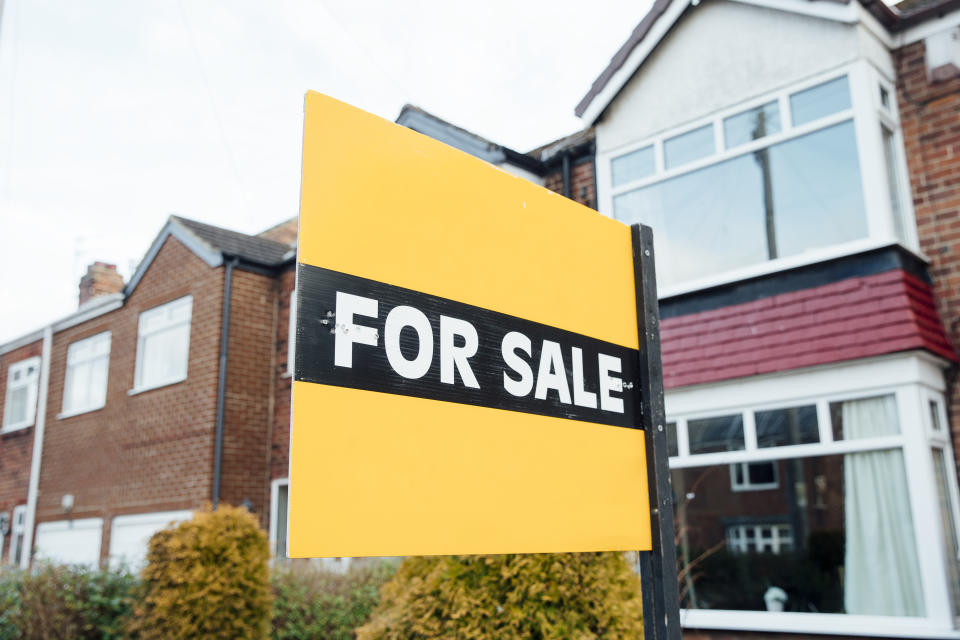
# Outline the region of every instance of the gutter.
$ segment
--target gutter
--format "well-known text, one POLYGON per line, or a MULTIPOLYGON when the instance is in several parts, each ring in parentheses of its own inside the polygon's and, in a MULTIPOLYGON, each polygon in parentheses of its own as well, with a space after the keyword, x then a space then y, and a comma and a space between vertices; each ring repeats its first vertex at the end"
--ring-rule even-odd
POLYGON ((20 568, 25 570, 29 568, 32 557, 41 464, 46 418, 52 344, 53 325, 43 328, 43 339, 37 412, 34 427, 34 439, 31 457, 31 465, 28 489, 26 521, 24 531, 24 545, 20 560, 20 568))
POLYGON ((220 500, 223 447, 223 439, 225 404, 228 346, 231 312, 232 287, 233 271, 239 262, 238 257, 233 257, 226 265, 224 285, 224 300, 222 310, 219 364, 216 416, 212 500, 212 509, 217 510, 220 500))

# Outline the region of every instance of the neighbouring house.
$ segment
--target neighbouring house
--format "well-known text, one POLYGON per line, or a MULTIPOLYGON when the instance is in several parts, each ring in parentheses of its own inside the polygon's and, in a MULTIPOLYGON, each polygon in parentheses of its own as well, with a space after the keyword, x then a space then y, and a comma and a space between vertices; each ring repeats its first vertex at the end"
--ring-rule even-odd
MULTIPOLYGON (((408 105, 396 121, 627 223, 644 222, 655 230, 670 452, 676 510, 683 625, 689 638, 845 637, 960 638, 957 448, 960 443, 960 385, 957 374, 960 321, 960 1, 910 0, 893 7, 865 0, 657 0, 576 108, 587 128, 525 154, 509 149, 408 105)), ((150 533, 212 500, 248 504, 268 530, 274 555, 285 555, 296 218, 253 237, 173 216, 128 284, 119 283, 109 265, 93 265, 81 285, 86 300, 74 315, 0 347, 0 525, 3 560, 27 565, 33 557, 89 563, 139 561, 150 533)))

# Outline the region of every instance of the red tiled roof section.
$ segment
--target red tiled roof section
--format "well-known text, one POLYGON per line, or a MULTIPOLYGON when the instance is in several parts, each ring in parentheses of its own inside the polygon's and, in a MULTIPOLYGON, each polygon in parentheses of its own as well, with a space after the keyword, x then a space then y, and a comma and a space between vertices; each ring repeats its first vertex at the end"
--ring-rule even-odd
POLYGON ((954 362, 958 359, 946 336, 936 311, 930 285, 899 269, 869 276, 853 278, 822 286, 778 295, 746 303, 663 320, 661 330, 664 386, 672 388, 792 369, 921 348, 954 362))

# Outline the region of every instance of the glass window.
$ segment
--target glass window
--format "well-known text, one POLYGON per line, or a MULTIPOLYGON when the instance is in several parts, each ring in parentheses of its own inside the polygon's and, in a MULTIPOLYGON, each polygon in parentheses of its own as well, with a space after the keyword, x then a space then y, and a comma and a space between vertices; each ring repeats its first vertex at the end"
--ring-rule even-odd
POLYGON ((777 463, 767 461, 754 463, 744 462, 730 465, 731 475, 731 487, 733 491, 752 491, 774 489, 779 486, 777 463))
POLYGON ((287 536, 288 484, 281 484, 277 486, 277 498, 275 530, 276 534, 275 545, 273 550, 274 558, 283 559, 287 558, 287 536))
POLYGON ((704 126, 665 140, 664 147, 665 165, 668 170, 708 156, 714 153, 715 149, 713 125, 704 126))
POLYGON ((683 607, 695 609, 845 613, 871 615, 924 616, 918 557, 901 450, 893 450, 777 460, 781 482, 778 488, 760 492, 735 492, 725 481, 728 464, 672 470, 679 544, 678 565, 683 607))
POLYGON ((136 372, 136 389, 146 389, 178 381, 186 378, 188 361, 190 324, 192 308, 192 297, 188 296, 141 313, 139 318, 138 349, 136 372))
POLYGON ((670 422, 666 424, 666 431, 668 454, 669 457, 674 457, 679 455, 677 432, 677 426, 676 422, 670 422))
POLYGON ((655 171, 654 147, 651 145, 613 159, 611 163, 612 183, 615 187, 628 182, 653 175, 655 171))
POLYGON ((816 405, 806 406, 755 412, 755 418, 757 434, 757 443, 760 448, 813 443, 819 442, 819 432, 816 405))
POLYGON ((939 407, 936 401, 931 400, 929 403, 929 408, 931 420, 931 424, 934 431, 941 432, 943 431, 943 426, 941 422, 939 407))
POLYGON ((901 176, 897 159, 896 140, 892 131, 885 126, 881 125, 881 129, 884 153, 884 158, 888 191, 893 219, 895 236, 902 242, 906 242, 901 190, 901 176))
POLYGON ((867 237, 867 228, 853 122, 846 122, 614 197, 614 217, 626 223, 641 222, 652 226, 658 240, 657 271, 660 286, 675 284, 780 257, 867 237))
POLYGON ((105 403, 106 397, 111 336, 111 332, 106 332, 73 343, 68 347, 62 411, 66 413, 74 413, 101 408, 105 403))
POLYGON ((33 425, 35 419, 40 367, 40 357, 33 357, 13 364, 8 368, 4 406, 3 431, 12 430, 33 425))
POLYGON ((896 410, 896 403, 893 396, 878 397, 831 403, 830 410, 834 441, 859 439, 895 435, 900 433, 896 410))
POLYGON ((779 107, 776 102, 771 102, 724 119, 724 135, 726 148, 730 149, 761 138, 777 133, 781 130, 779 107))
POLYGON ((851 102, 848 79, 844 76, 790 95, 790 107, 794 126, 798 126, 851 108, 851 102))
POLYGON ((26 528, 26 505, 19 505, 14 507, 10 535, 11 535, 9 556, 11 564, 18 566, 21 560, 24 544, 26 528))
POLYGON ((879 93, 881 105, 885 110, 890 111, 890 95, 888 90, 883 86, 879 84, 879 93))
POLYGON ((960 615, 960 546, 954 513, 954 505, 949 493, 948 484, 948 467, 945 449, 933 448, 933 463, 940 507, 942 529, 944 533, 945 553, 947 564, 951 603, 954 615, 960 615))
POLYGON ((724 451, 741 450, 745 448, 742 414, 691 420, 687 422, 690 453, 694 454, 724 451))

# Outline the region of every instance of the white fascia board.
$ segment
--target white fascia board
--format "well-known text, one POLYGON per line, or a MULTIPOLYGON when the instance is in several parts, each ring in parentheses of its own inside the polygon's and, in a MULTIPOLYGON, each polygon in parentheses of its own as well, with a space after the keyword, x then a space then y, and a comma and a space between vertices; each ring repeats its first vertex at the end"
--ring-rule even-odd
POLYGON ((674 0, 653 26, 638 46, 634 49, 620 68, 615 72, 602 89, 593 99, 580 118, 586 122, 588 126, 592 126, 600 116, 673 26, 691 3, 691 0, 674 0))
POLYGON ((43 329, 39 329, 14 339, 0 346, 0 356, 27 345, 41 340, 43 336, 43 329))
POLYGON ((852 0, 844 4, 828 1, 792 0, 731 0, 764 8, 788 12, 851 24, 858 21, 858 13, 856 7, 860 4, 856 0, 852 0))
POLYGON ((960 9, 948 13, 941 17, 931 19, 915 26, 907 29, 897 35, 895 39, 895 47, 897 48, 908 45, 926 38, 938 32, 958 26, 960 26, 960 9))
POLYGON ((220 251, 203 241, 171 217, 153 242, 123 291, 127 297, 132 293, 159 252, 166 239, 172 235, 211 267, 219 267, 223 262, 223 256, 220 251))

